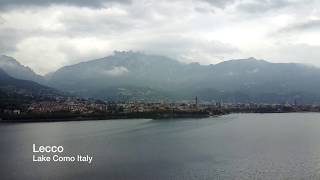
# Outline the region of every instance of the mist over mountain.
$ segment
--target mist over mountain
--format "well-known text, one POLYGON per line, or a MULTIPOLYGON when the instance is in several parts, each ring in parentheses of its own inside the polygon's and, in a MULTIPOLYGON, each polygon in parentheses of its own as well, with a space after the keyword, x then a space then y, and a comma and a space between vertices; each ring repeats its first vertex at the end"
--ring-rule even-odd
POLYGON ((0 57, 0 68, 6 72, 9 75, 13 77, 18 79, 29 80, 37 82, 43 84, 44 82, 44 78, 41 76, 35 73, 33 70, 26 66, 21 65, 18 61, 13 58, 8 56, 3 55, 1 56, 0 57))
POLYGON ((176 96, 176 92, 180 91, 184 87, 189 86, 190 82, 196 81, 201 73, 203 66, 193 65, 187 65, 163 56, 147 55, 139 53, 127 52, 115 52, 114 56, 109 56, 101 59, 85 62, 70 66, 64 67, 51 74, 48 78, 50 85, 64 90, 77 93, 83 95, 95 96, 101 98, 106 98, 118 96, 120 97, 127 98, 140 94, 139 96, 148 98, 153 97, 157 97, 161 98, 166 97, 172 98, 176 96))
POLYGON ((266 61, 252 58, 226 61, 215 65, 201 65, 197 63, 185 64, 167 57, 133 52, 115 52, 114 55, 61 68, 47 77, 50 86, 82 96, 109 99, 123 100, 132 99, 192 99, 195 95, 204 100, 210 100, 230 102, 262 102, 271 103, 275 102, 280 103, 297 101, 303 103, 307 103, 320 102, 320 69, 315 67, 307 66, 302 64, 286 63, 270 63, 266 61))
POLYGON ((320 69, 318 68, 301 64, 289 63, 272 63, 262 60, 258 60, 254 58, 231 60, 214 65, 201 65, 197 63, 186 64, 164 56, 154 55, 150 55, 134 52, 122 52, 116 51, 113 55, 103 58, 80 63, 73 65, 61 68, 45 77, 36 74, 29 68, 22 65, 13 58, 6 56, 0 56, 0 68, 3 68, 0 74, 1 78, 0 86, 3 89, 4 82, 14 84, 5 84, 8 93, 8 87, 15 87, 11 90, 21 89, 21 86, 32 88, 25 92, 31 91, 36 93, 36 89, 43 90, 49 86, 82 97, 90 97, 108 100, 128 100, 132 99, 149 100, 162 100, 166 99, 170 100, 193 99, 196 95, 202 100, 210 101, 239 102, 281 103, 288 102, 311 103, 320 102, 320 69))
POLYGON ((5 71, 0 68, 0 105, 7 104, 14 104, 23 102, 27 102, 37 100, 46 99, 62 95, 62 93, 52 88, 44 86, 32 81, 26 80, 17 79, 8 75, 5 71))

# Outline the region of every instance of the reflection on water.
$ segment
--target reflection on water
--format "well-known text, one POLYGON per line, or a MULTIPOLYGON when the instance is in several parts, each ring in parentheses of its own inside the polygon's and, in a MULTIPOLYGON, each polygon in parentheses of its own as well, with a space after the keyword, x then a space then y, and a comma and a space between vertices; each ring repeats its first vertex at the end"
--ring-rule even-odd
POLYGON ((178 180, 193 179, 320 179, 320 114, 314 113, 296 113, 292 114, 235 114, 212 118, 202 119, 156 120, 119 120, 43 123, 0 124, 1 179, 119 179, 142 180, 157 179, 161 180, 168 179, 178 180), (65 162, 32 162, 32 144, 43 145, 62 145, 64 149, 64 155, 89 154, 93 156, 92 164, 65 162))

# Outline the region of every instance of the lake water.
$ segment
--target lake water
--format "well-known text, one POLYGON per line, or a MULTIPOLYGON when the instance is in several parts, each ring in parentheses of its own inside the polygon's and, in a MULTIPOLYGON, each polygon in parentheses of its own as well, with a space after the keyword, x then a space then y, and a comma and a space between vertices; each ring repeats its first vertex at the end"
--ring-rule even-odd
POLYGON ((234 114, 217 117, 201 119, 147 120, 117 120, 41 123, 0 124, 0 158, 0 179, 72 179, 76 180, 87 179, 104 179, 111 180, 115 179, 142 180, 171 180, 254 179, 320 179, 320 113, 293 113, 291 114, 234 114), (67 156, 80 154, 93 156, 93 162, 89 164, 84 162, 32 162, 32 144, 41 145, 60 145, 64 147, 63 155, 67 156))

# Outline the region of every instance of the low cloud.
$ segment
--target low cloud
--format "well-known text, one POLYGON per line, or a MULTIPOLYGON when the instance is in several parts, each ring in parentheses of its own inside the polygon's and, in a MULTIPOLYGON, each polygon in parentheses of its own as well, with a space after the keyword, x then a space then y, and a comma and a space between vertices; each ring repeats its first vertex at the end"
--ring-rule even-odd
POLYGON ((200 0, 206 2, 213 6, 220 8, 224 8, 229 5, 234 3, 235 2, 237 1, 235 0, 200 0))
POLYGON ((115 67, 111 68, 113 69, 107 70, 102 71, 103 74, 109 76, 121 76, 126 74, 130 71, 125 67, 121 66, 119 66, 115 67))
POLYGON ((278 32, 285 33, 290 32, 294 32, 307 31, 320 30, 320 19, 315 19, 317 20, 310 20, 298 23, 291 24, 279 30, 278 32))
POLYGON ((132 43, 132 48, 137 51, 141 51, 154 54, 165 55, 181 61, 188 62, 199 62, 203 64, 210 64, 215 63, 221 61, 225 57, 229 57, 235 54, 239 53, 239 49, 236 47, 229 44, 223 43, 219 41, 208 40, 199 38, 189 37, 185 37, 177 35, 164 35, 162 36, 155 37, 151 39, 145 39, 142 41, 136 41, 132 43))
POLYGON ((260 59, 266 59, 269 61, 277 63, 287 63, 285 62, 301 63, 311 65, 315 65, 319 67, 320 67, 320 64, 314 63, 319 60, 320 54, 320 45, 297 44, 296 44, 285 44, 276 46, 272 47, 269 47, 262 50, 256 54, 254 55, 260 59))
POLYGON ((282 8, 287 7, 293 4, 293 2, 289 0, 270 0, 272 1, 266 0, 255 0, 253 1, 245 2, 238 5, 238 8, 241 10, 251 13, 263 13, 272 10, 277 10, 282 8))

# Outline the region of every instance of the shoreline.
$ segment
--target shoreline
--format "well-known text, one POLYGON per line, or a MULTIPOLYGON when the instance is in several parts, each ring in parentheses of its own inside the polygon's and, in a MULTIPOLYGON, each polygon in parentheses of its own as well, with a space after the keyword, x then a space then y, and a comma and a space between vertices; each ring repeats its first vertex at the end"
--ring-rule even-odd
POLYGON ((262 113, 258 112, 230 112, 222 114, 216 114, 212 115, 208 114, 185 114, 181 115, 181 113, 179 116, 175 115, 171 116, 167 114, 157 114, 157 116, 137 116, 137 114, 134 115, 136 116, 124 115, 102 116, 80 116, 74 117, 48 118, 44 118, 38 119, 40 118, 28 119, 0 119, 0 124, 3 123, 27 123, 48 122, 61 122, 82 121, 93 121, 114 120, 130 120, 145 119, 160 120, 177 119, 188 118, 193 119, 191 118, 199 119, 213 117, 217 117, 230 114, 242 114, 246 113, 251 114, 269 114, 298 113, 320 113, 320 112, 300 111, 302 112, 266 112, 262 113))
POLYGON ((85 115, 63 116, 56 116, 40 115, 32 117, 33 116, 16 116, 5 119, 0 119, 0 123, 14 123, 35 122, 55 122, 72 121, 76 121, 105 120, 114 120, 147 119, 151 119, 158 120, 169 119, 190 118, 205 118, 210 117, 210 114, 206 112, 196 112, 198 113, 190 112, 187 113, 183 112, 184 113, 180 112, 179 113, 175 112, 174 113, 170 112, 167 112, 163 113, 140 113, 118 114, 103 114, 88 116, 90 115, 85 115))

